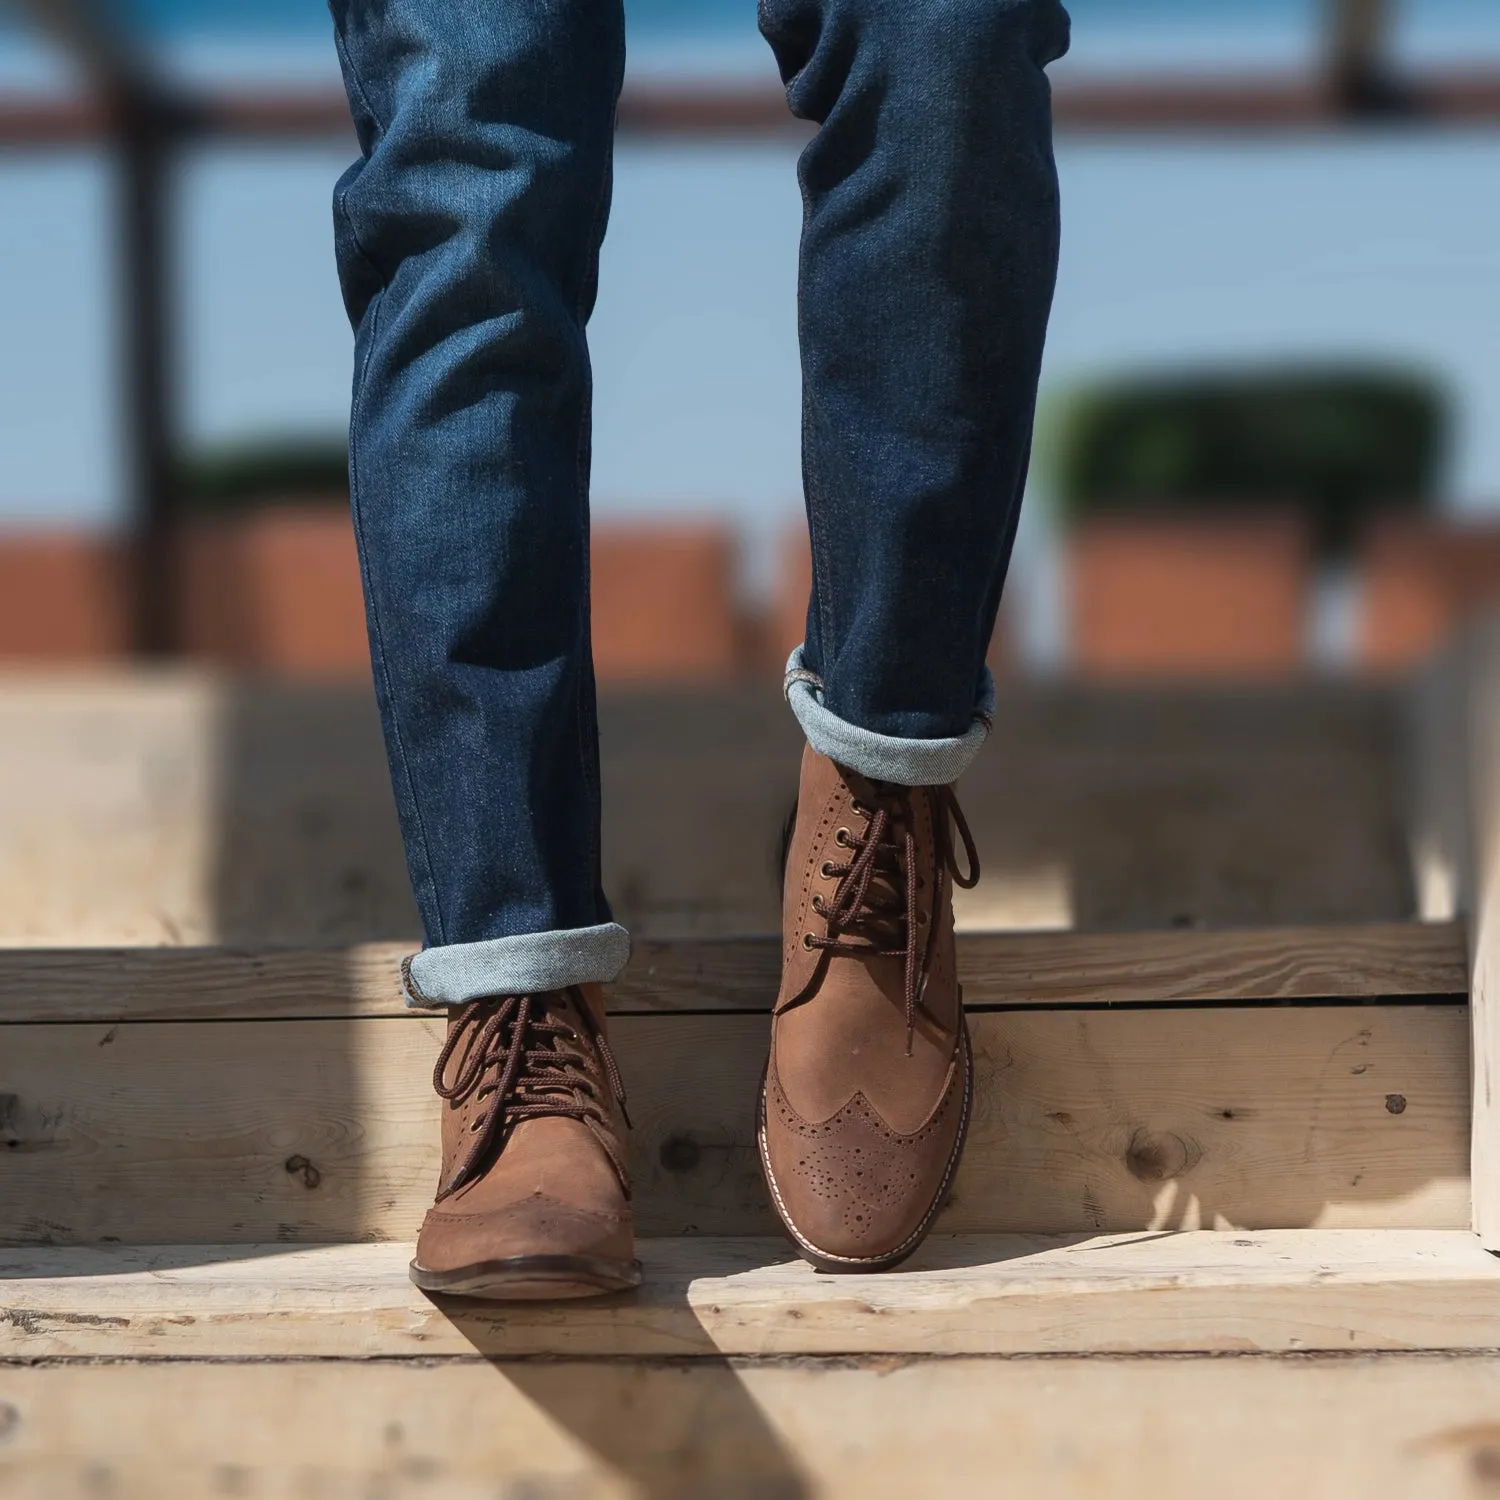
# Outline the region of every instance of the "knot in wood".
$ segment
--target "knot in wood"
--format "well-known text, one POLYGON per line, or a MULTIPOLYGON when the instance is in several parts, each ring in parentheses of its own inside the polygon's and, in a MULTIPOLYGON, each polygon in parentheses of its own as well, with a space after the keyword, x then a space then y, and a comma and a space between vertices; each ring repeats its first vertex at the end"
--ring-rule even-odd
POLYGON ((306 1155, 297 1154, 288 1158, 284 1164, 285 1172, 295 1177, 299 1177, 304 1187, 310 1190, 318 1188, 322 1180, 322 1173, 306 1155))
POLYGON ((663 1143, 659 1151, 659 1159, 663 1168, 672 1173, 686 1173, 697 1169, 701 1159, 701 1150, 697 1142, 689 1135, 673 1135, 663 1143))
POLYGON ((1194 1167, 1201 1157, 1201 1148, 1194 1142, 1171 1132, 1155 1132, 1139 1127, 1132 1135, 1125 1153, 1125 1163, 1132 1176, 1143 1182, 1160 1182, 1184 1175, 1194 1167))

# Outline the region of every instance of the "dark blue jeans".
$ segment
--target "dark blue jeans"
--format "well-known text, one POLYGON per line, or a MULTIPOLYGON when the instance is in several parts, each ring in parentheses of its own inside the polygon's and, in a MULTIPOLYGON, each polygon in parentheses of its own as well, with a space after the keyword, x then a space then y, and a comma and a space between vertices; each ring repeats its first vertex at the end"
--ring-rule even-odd
MULTIPOLYGON (((335 190, 337 262, 357 345, 349 463, 376 682, 411 875, 428 944, 409 967, 413 998, 442 1002, 614 977, 629 952, 600 884, 598 739, 589 624, 588 495, 591 383, 586 338, 610 193, 612 137, 625 48, 620 0, 333 0, 337 41, 362 153, 335 190)), ((805 643, 788 668, 788 697, 814 747, 868 774, 919 785, 955 779, 987 733, 991 686, 984 662, 1017 523, 1057 256, 1058 210, 1045 65, 1066 50, 1069 20, 1057 0, 761 0, 761 27, 776 53, 793 112, 819 126, 798 167, 805 207, 799 304, 804 381, 803 456, 814 574, 805 643)))

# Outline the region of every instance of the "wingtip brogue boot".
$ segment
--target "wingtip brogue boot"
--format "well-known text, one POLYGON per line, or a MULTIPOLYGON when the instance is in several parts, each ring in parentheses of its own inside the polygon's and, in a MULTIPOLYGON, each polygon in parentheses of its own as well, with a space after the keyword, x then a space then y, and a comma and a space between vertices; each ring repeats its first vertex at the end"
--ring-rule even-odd
POLYGON ((625 1142, 624 1095, 605 1030, 602 992, 594 985, 543 994, 486 998, 454 1009, 434 1073, 434 1085, 443 1103, 441 1180, 436 1202, 424 1220, 411 1266, 412 1281, 428 1292, 502 1300, 571 1299, 638 1286, 625 1142))
POLYGON ((955 967, 951 887, 972 885, 979 875, 973 842, 949 787, 905 788, 863 778, 809 749, 804 751, 798 804, 786 859, 783 905, 783 977, 774 1012, 758 1133, 763 1167, 777 1212, 805 1258, 824 1271, 882 1271, 905 1259, 921 1243, 945 1198, 961 1153, 972 1097, 972 1060, 955 967), (969 871, 960 873, 951 841, 955 827, 963 839, 969 871))

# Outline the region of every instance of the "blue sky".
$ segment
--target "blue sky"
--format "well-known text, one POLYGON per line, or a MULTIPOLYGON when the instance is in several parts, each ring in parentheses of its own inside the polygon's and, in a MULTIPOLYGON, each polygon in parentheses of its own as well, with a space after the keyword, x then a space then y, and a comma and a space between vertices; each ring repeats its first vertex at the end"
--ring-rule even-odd
MULTIPOLYGON (((1461 506, 1500 501, 1500 131, 1487 134, 1384 136, 1264 143, 1062 140, 1065 246, 1045 376, 1051 393, 1093 374, 1192 362, 1356 356, 1414 364, 1436 371, 1453 389, 1460 424, 1450 492, 1461 506)), ((592 340, 598 380, 595 497, 599 510, 724 510, 754 533, 771 531, 799 507, 794 290, 799 207, 792 150, 780 144, 695 146, 624 146, 592 340)), ((346 413, 350 342, 332 274, 328 195, 347 153, 325 150, 222 152, 189 160, 182 183, 183 405, 190 436, 198 443, 280 430, 335 431, 346 413)), ((84 155, 0 159, 0 518, 108 523, 117 512, 116 443, 110 401, 110 289, 104 249, 108 184, 99 162, 84 155)), ((1181 56, 1142 42, 1152 28, 1205 10, 1168 0, 1085 0, 1074 5, 1080 58, 1181 56), (1122 26, 1107 47, 1083 21, 1122 26)), ((316 0, 256 0, 256 16, 286 15, 308 32, 271 48, 312 72, 331 69, 316 0)), ((1280 13, 1265 46, 1298 53, 1300 2, 1257 0, 1253 14, 1280 13)), ((771 69, 748 19, 752 0, 735 0, 744 68, 771 69)), ((1473 5, 1433 0, 1428 48, 1473 5)), ((192 55, 220 68, 246 56, 208 38, 192 55)), ((636 51, 639 66, 674 54, 672 29, 636 51)), ((1500 40, 1500 4, 1487 0, 1474 35, 1500 40)), ((1225 5, 1192 47, 1226 37, 1225 5)), ((636 12, 689 10, 688 0, 645 0, 636 12)))
MULTIPOLYGON (((191 29, 294 30, 323 26, 324 7, 319 0, 123 0, 119 10, 159 32, 191 29)), ((1322 8, 1321 0, 1072 0, 1068 8, 1080 26, 1178 23, 1186 16, 1222 21, 1225 16, 1254 14, 1273 26, 1313 25, 1322 8)), ((753 0, 624 0, 631 23, 643 32, 738 29, 753 10, 753 0)), ((1473 18, 1485 14, 1489 0, 1406 0, 1401 8, 1424 20, 1439 17, 1473 18)))

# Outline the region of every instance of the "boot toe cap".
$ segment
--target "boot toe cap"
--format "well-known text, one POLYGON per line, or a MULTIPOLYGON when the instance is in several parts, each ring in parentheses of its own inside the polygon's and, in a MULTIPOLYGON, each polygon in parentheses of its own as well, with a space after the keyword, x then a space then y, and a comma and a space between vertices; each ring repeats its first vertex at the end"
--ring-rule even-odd
POLYGON ((944 1198, 960 1146, 967 1101, 967 1074, 959 1070, 928 1120, 917 1131, 904 1135, 892 1129, 861 1094, 828 1120, 816 1124, 802 1119, 781 1092, 773 1071, 768 1075, 760 1144, 766 1173, 781 1218, 802 1248, 818 1259, 855 1268, 891 1263, 916 1247, 944 1198))
POLYGON ((538 1192, 523 1198, 479 1212, 447 1211, 441 1202, 428 1212, 417 1241, 416 1261, 425 1271, 450 1272, 481 1263, 533 1257, 577 1257, 630 1262, 635 1249, 630 1213, 600 1211, 571 1205, 538 1192))

